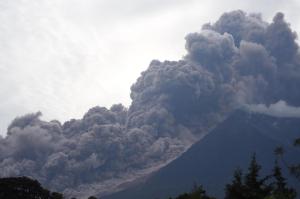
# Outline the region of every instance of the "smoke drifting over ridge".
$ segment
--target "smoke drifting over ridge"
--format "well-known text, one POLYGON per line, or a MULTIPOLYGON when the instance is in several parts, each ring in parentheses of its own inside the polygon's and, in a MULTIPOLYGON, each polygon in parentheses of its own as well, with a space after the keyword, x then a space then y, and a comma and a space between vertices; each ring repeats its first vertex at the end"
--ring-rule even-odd
POLYGON ((40 113, 26 115, 15 119, 8 128, 6 138, 0 138, 0 176, 10 176, 27 175, 38 179, 45 185, 55 190, 63 191, 71 195, 75 193, 81 196, 112 191, 129 178, 134 178, 152 168, 157 168, 175 158, 191 145, 200 137, 216 125, 233 110, 245 104, 273 104, 281 100, 292 106, 300 106, 300 56, 296 39, 296 33, 292 31, 289 24, 285 21, 282 13, 277 13, 271 23, 264 22, 259 14, 247 14, 242 11, 233 11, 222 15, 216 23, 204 25, 199 33, 192 33, 186 36, 186 46, 187 54, 182 60, 161 62, 157 60, 152 61, 148 69, 143 72, 131 89, 132 104, 128 109, 119 104, 113 106, 109 109, 101 107, 94 107, 87 112, 82 119, 68 121, 63 124, 57 121, 46 122, 39 119, 40 113))
POLYGON ((281 117, 286 118, 290 117, 295 118, 299 118, 300 116, 300 107, 296 107, 290 106, 284 101, 278 101, 278 102, 269 106, 267 106, 264 104, 249 105, 245 105, 246 110, 253 112, 269 115, 275 117, 281 117))

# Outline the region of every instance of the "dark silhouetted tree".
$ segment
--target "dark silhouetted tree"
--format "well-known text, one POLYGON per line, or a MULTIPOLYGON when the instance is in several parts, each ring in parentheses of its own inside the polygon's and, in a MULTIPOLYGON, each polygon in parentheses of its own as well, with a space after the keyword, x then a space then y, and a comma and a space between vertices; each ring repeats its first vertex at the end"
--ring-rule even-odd
MULTIPOLYGON (((299 180, 300 180, 300 163, 296 164, 288 164, 285 160, 283 154, 284 156, 284 151, 283 147, 277 147, 274 152, 275 152, 276 155, 281 159, 285 166, 289 169, 290 173, 294 176, 299 180)), ((294 140, 294 144, 292 144, 296 147, 300 147, 300 138, 298 138, 294 140)))
MULTIPOLYGON (((213 197, 211 197, 207 195, 205 190, 204 190, 202 186, 196 186, 198 187, 194 187, 192 191, 190 193, 186 193, 182 194, 175 198, 176 199, 216 199, 213 197)), ((168 198, 171 199, 173 198, 168 198)))
POLYGON ((63 194, 55 192, 51 193, 51 199, 63 199, 63 197, 64 199, 63 194))
MULTIPOLYGON (((300 180, 300 162, 299 164, 295 164, 290 166, 290 170, 293 175, 299 180, 300 180)), ((300 138, 296 138, 298 139, 295 139, 294 144, 295 147, 300 147, 300 138)))
POLYGON ((269 195, 269 194, 271 190, 270 186, 266 185, 265 182, 269 177, 269 176, 259 179, 259 173, 261 169, 261 166, 257 163, 256 159, 256 155, 254 154, 250 163, 250 165, 248 169, 248 172, 245 177, 245 198, 250 199, 262 199, 269 195))
POLYGON ((245 187, 243 183, 243 178, 241 169, 237 169, 234 173, 234 177, 232 183, 233 184, 227 184, 225 190, 225 199, 240 199, 244 197, 245 187))
POLYGON ((52 193, 48 190, 43 188, 40 183, 36 180, 31 179, 27 177, 13 177, 11 178, 0 178, 0 198, 3 199, 62 199, 64 198, 62 194, 54 192, 52 193))
POLYGON ((275 181, 272 185, 272 193, 270 197, 268 198, 277 199, 295 199, 297 194, 296 194, 295 190, 287 187, 286 179, 282 176, 281 168, 279 166, 277 161, 276 160, 275 164, 272 177, 273 177, 275 181))
POLYGON ((259 173, 261 169, 261 166, 257 163, 256 159, 256 155, 254 154, 251 161, 248 170, 248 174, 247 172, 245 176, 242 175, 242 171, 239 169, 235 171, 233 180, 231 184, 227 184, 225 190, 225 199, 263 199, 269 195, 271 191, 271 187, 270 186, 265 184, 265 181, 270 178, 269 176, 262 178, 259 177, 259 173))

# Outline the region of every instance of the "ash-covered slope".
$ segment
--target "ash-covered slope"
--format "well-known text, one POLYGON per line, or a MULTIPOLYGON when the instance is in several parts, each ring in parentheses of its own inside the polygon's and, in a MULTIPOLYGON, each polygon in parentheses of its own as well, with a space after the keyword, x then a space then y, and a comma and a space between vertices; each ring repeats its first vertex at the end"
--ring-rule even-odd
MULTIPOLYGON (((162 198, 168 198, 171 196, 175 196, 186 191, 190 191, 195 183, 204 185, 204 188, 211 194, 222 198, 224 191, 225 184, 231 182, 234 170, 239 167, 245 170, 248 166, 252 154, 256 153, 258 161, 263 167, 262 174, 270 174, 274 165, 275 156, 274 149, 279 146, 284 146, 286 150, 286 160, 289 162, 300 162, 300 157, 299 152, 295 148, 291 147, 294 139, 300 136, 300 118, 279 118, 253 113, 249 113, 242 111, 236 111, 231 116, 218 126, 208 135, 194 145, 180 157, 152 175, 146 181, 139 184, 128 189, 104 198, 105 199, 124 199, 141 198, 145 199, 162 198)), ((299 184, 293 177, 287 174, 286 169, 285 172, 289 182, 298 186, 294 186, 300 191, 299 184)))
POLYGON ((39 113, 16 118, 9 127, 5 138, 0 137, 0 177, 21 176, 25 175, 35 178, 48 188, 81 198, 89 195, 104 194, 118 190, 121 184, 135 179, 159 168, 178 156, 210 130, 216 126, 233 111, 240 106, 247 104, 259 104, 270 105, 282 100, 290 106, 300 106, 300 56, 296 39, 296 34, 285 20, 283 13, 277 13, 270 23, 263 20, 260 14, 249 14, 239 10, 228 13, 224 13, 216 23, 204 25, 200 32, 188 34, 185 39, 187 54, 179 61, 152 61, 148 69, 144 71, 131 88, 132 105, 127 109, 121 105, 114 105, 109 109, 101 107, 95 107, 91 109, 80 119, 67 121, 63 124, 57 121, 41 121, 39 113))

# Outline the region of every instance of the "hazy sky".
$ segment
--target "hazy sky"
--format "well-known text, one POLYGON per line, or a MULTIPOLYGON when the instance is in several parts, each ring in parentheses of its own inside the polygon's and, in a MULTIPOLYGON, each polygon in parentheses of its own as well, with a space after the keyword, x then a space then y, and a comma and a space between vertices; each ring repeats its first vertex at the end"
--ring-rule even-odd
POLYGON ((166 60, 178 60, 185 54, 184 43, 184 38, 187 33, 199 31, 203 23, 216 21, 223 12, 240 9, 250 12, 261 12, 265 20, 270 21, 277 11, 283 11, 294 29, 300 32, 300 1, 296 0, 229 0, 225 1, 207 0, 88 0, 0 0, 0 134, 4 135, 6 127, 14 117, 30 112, 42 111, 45 120, 58 119, 62 121, 72 118, 79 118, 90 108, 97 105, 108 106, 117 103, 130 104, 130 87, 139 75, 141 71, 145 70, 152 59, 166 60))

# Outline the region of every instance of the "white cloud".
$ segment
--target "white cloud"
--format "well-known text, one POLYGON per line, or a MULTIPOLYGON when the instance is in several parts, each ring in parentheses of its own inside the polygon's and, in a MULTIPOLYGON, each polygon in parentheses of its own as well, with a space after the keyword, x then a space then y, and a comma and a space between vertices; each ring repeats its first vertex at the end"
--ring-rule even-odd
POLYGON ((267 106, 264 104, 258 104, 246 105, 246 108, 251 111, 254 112, 268 115, 276 117, 300 117, 300 107, 296 107, 290 106, 284 101, 278 101, 278 102, 269 106, 267 106))

